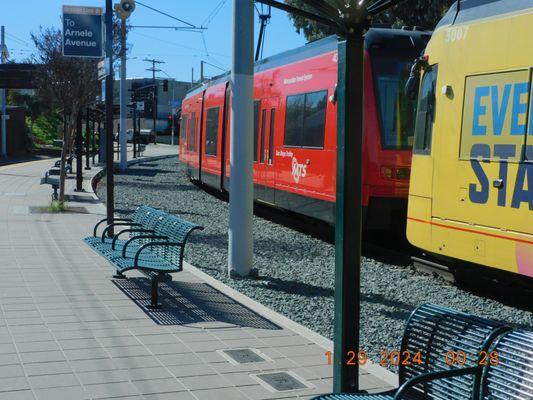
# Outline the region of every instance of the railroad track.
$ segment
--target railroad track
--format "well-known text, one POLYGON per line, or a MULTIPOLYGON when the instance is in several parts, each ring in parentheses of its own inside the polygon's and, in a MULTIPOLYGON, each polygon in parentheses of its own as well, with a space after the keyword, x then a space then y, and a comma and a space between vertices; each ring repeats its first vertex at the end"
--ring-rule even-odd
MULTIPOLYGON (((412 266, 421 273, 435 274, 451 284, 482 297, 496 300, 510 306, 533 311, 533 280, 498 270, 471 265, 464 263, 460 264, 436 259, 424 253, 408 243, 407 239, 398 234, 379 231, 366 231, 363 237, 362 252, 364 256, 384 263, 407 267, 412 266)), ((254 203, 254 214, 275 223, 306 234, 334 245, 334 227, 301 215, 273 208, 267 205, 254 203)), ((197 185, 212 195, 226 201, 228 195, 201 185, 197 185)))

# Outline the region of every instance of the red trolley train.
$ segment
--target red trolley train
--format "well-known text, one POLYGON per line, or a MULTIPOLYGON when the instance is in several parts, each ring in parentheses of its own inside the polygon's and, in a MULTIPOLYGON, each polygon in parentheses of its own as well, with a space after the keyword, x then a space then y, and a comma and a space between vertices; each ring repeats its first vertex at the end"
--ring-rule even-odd
MULTIPOLYGON (((287 52, 261 60, 255 64, 254 89, 254 140, 253 175, 255 200, 333 224, 335 216, 336 144, 337 113, 336 100, 337 66, 336 37, 329 37, 287 52)), ((403 96, 403 86, 408 77, 412 61, 421 53, 430 37, 430 33, 418 31, 371 28, 365 36, 364 85, 364 112, 363 205, 365 209, 365 228, 389 228, 393 220, 405 218, 408 190, 416 101, 403 96)), ((229 119, 230 100, 229 75, 225 74, 191 90, 183 101, 180 131, 179 157, 191 178, 215 189, 229 190, 229 119)))

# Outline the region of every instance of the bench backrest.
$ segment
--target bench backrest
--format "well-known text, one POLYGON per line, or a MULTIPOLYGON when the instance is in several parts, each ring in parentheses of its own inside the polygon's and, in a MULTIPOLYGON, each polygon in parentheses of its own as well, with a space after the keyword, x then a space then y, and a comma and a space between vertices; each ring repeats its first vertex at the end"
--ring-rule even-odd
MULTIPOLYGON (((487 351, 491 343, 497 335, 501 333, 503 328, 502 324, 450 309, 430 304, 424 304, 416 309, 410 316, 402 341, 400 355, 399 376, 401 385, 411 377, 430 372, 478 366, 483 351, 487 351), (419 357, 415 357, 419 351, 419 357), (410 359, 406 360, 409 355, 410 359)), ((431 399, 452 398, 456 400, 470 400, 479 385, 479 376, 471 375, 440 380, 416 386, 411 396, 431 399)))
POLYGON ((183 246, 178 247, 174 246, 170 247, 156 247, 151 251, 164 258, 173 264, 181 268, 183 258, 184 246, 190 233, 196 229, 203 229, 202 227, 173 215, 165 213, 162 221, 155 228, 156 234, 167 236, 169 242, 173 242, 183 244, 183 246))
POLYGON ((483 372, 481 398, 484 400, 494 399, 509 400, 514 400, 533 399, 533 332, 523 331, 510 331, 501 336, 492 347, 489 352, 497 352, 497 361, 493 357, 494 363, 488 363, 483 372))
POLYGON ((151 207, 145 205, 138 207, 135 211, 132 216, 132 222, 140 224, 146 229, 153 229, 154 224, 158 221, 158 218, 165 214, 164 213, 151 207))

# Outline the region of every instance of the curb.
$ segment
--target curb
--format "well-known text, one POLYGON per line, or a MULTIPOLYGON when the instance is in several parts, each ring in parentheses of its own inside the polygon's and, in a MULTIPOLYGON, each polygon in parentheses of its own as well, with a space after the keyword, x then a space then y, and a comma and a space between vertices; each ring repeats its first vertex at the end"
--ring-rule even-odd
MULTIPOLYGON (((100 171, 95 174, 90 180, 90 184, 92 193, 96 196, 96 187, 101 178, 105 175, 106 171, 106 167, 102 164, 97 164, 93 166, 96 167, 101 168, 100 171)), ((147 161, 155 161, 167 158, 175 157, 177 155, 161 155, 163 156, 158 156, 146 157, 138 159, 130 160, 127 162, 128 166, 147 161)), ((114 162, 114 167, 118 166, 118 163, 114 162)), ((98 200, 101 200, 98 198, 97 196, 98 200)))

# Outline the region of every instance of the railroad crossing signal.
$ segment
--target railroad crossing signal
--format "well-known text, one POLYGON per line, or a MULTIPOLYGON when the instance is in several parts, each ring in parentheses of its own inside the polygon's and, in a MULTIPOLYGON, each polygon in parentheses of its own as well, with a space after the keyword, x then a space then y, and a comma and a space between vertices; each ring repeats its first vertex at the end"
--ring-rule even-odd
POLYGON ((130 17, 131 13, 135 10, 136 5, 134 0, 121 0, 121 2, 117 4, 115 4, 115 10, 119 16, 122 20, 125 20, 130 17))

